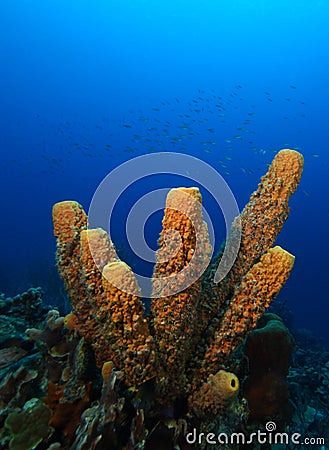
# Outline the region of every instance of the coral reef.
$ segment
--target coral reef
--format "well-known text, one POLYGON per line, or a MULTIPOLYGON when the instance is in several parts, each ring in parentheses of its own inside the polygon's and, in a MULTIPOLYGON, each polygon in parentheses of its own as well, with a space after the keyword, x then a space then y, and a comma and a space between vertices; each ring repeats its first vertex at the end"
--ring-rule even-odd
POLYGON ((22 450, 35 447, 47 438, 51 431, 49 425, 51 414, 50 410, 40 399, 34 398, 25 403, 22 411, 10 413, 6 419, 5 426, 10 430, 12 437, 9 444, 10 450, 22 450))
POLYGON ((306 330, 301 329, 292 331, 296 342, 296 347, 291 367, 287 378, 289 388, 290 398, 294 408, 290 429, 295 432, 299 432, 302 436, 315 437, 324 437, 326 445, 329 441, 329 399, 328 395, 329 377, 329 350, 328 343, 323 342, 319 337, 306 330))
MULTIPOLYGON (((90 405, 91 398, 97 388, 98 376, 95 367, 93 354, 83 339, 76 338, 75 333, 64 328, 64 318, 55 310, 49 310, 45 316, 42 306, 39 310, 39 317, 35 317, 35 323, 39 328, 25 328, 25 341, 28 345, 25 356, 16 361, 10 361, 7 367, 1 370, 0 397, 1 412, 0 417, 0 442, 4 445, 9 441, 9 449, 25 450, 36 448, 39 442, 54 444, 58 439, 64 446, 72 441, 82 413, 90 405)), ((11 325, 16 329, 21 326, 20 321, 11 325)), ((23 299, 30 291, 22 295, 23 299)))
POLYGON ((31 346, 25 335, 25 330, 33 324, 37 326, 42 324, 49 309, 42 305, 42 297, 43 293, 41 288, 31 288, 26 292, 11 298, 6 298, 3 293, 0 296, 0 372, 4 377, 7 373, 6 368, 13 363, 22 359, 30 354, 31 346))
POLYGON ((109 359, 124 372, 127 384, 135 387, 155 375, 161 399, 171 402, 178 397, 190 395, 205 382, 210 374, 215 374, 225 362, 229 356, 255 326, 257 321, 285 283, 293 266, 294 257, 279 247, 271 248, 289 213, 288 200, 298 185, 303 168, 303 158, 298 152, 291 150, 281 150, 277 155, 245 209, 233 224, 227 245, 235 239, 237 225, 241 224, 242 240, 238 255, 230 274, 217 286, 208 276, 215 270, 213 264, 205 275, 206 287, 201 277, 193 278, 193 273, 202 273, 209 263, 210 247, 207 229, 202 216, 201 194, 197 188, 184 188, 172 189, 168 194, 154 273, 153 299, 149 323, 144 317, 144 306, 138 297, 139 289, 132 273, 126 265, 118 260, 112 243, 103 230, 86 230, 86 216, 79 204, 68 201, 56 204, 53 209, 54 233, 57 238, 57 257, 59 270, 67 288, 78 330, 94 348, 99 367, 109 359), (116 277, 120 278, 122 288, 117 288, 116 277), (173 284, 178 294, 171 295, 173 284), (136 295, 127 293, 132 286, 136 295), (200 335, 206 335, 208 340, 202 340, 200 335), (129 284, 129 289, 125 288, 124 282, 129 284))
POLYGON ((147 315, 134 274, 127 264, 119 260, 108 234, 102 229, 88 229, 88 219, 78 202, 67 201, 56 204, 53 209, 54 233, 57 239, 57 265, 73 310, 64 318, 58 312, 41 306, 40 298, 25 311, 34 318, 29 320, 15 316, 15 301, 0 299, 4 304, 2 325, 7 321, 8 327, 0 350, 8 364, 1 370, 0 395, 0 448, 14 449, 23 432, 14 419, 24 415, 32 400, 45 411, 41 419, 37 413, 42 442, 38 433, 21 449, 77 449, 81 450, 109 448, 116 450, 190 448, 184 436, 196 426, 202 432, 220 430, 228 433, 245 428, 249 410, 238 386, 248 374, 242 354, 242 347, 246 337, 255 329, 258 320, 286 282, 294 263, 294 256, 273 244, 289 213, 288 201, 299 182, 303 165, 303 156, 292 150, 282 150, 278 154, 242 213, 234 222, 226 243, 228 250, 235 242, 239 225, 242 232, 240 248, 232 270, 218 285, 212 279, 222 252, 210 263, 211 248, 207 228, 202 215, 201 194, 197 188, 178 188, 170 191, 167 198, 154 273, 153 294, 150 311, 147 315))

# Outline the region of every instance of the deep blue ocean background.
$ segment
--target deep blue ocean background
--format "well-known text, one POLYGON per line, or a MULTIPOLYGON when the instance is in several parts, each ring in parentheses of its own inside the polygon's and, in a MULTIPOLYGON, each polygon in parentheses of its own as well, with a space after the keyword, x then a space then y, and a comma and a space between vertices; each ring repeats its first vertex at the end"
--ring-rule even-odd
MULTIPOLYGON (((329 72, 329 2, 302 0, 220 0, 216 1, 102 0, 2 0, 0 4, 0 141, 1 225, 0 290, 7 295, 17 294, 29 287, 41 285, 46 292, 45 301, 62 306, 61 288, 55 269, 55 241, 52 230, 51 209, 55 202, 68 199, 78 200, 87 210, 95 190, 104 177, 116 166, 136 156, 152 152, 169 151, 184 153, 198 157, 218 170, 229 184, 242 210, 276 152, 282 148, 298 149, 306 160, 301 185, 291 200, 291 213, 277 242, 297 257, 293 273, 277 299, 293 310, 295 327, 307 328, 329 341, 328 316, 328 240, 329 218, 328 190, 329 72)), ((112 236, 123 257, 133 266, 139 266, 126 245, 124 231, 126 213, 140 194, 156 187, 183 185, 184 181, 169 176, 145 181, 129 191, 117 207, 112 236)), ((159 212, 147 222, 146 230, 148 243, 155 248, 162 216, 159 212)), ((203 192, 205 205, 220 236, 223 231, 222 219, 207 193, 203 192)), ((150 271, 149 267, 140 263, 139 270, 150 271)))

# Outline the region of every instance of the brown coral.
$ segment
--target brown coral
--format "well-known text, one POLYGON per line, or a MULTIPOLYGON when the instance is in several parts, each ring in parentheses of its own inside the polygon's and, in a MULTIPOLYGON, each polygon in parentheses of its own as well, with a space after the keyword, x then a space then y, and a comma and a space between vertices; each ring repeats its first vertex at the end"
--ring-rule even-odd
POLYGON ((167 198, 159 244, 160 248, 157 252, 157 261, 154 271, 153 292, 162 297, 152 300, 153 327, 162 371, 161 375, 167 384, 166 391, 172 395, 176 395, 185 387, 185 365, 187 360, 192 357, 193 349, 191 342, 197 320, 197 306, 201 292, 201 276, 210 261, 211 251, 206 224, 203 220, 202 213, 201 195, 198 188, 177 188, 170 191, 167 198), (174 231, 178 232, 174 239, 169 239, 167 235, 174 231), (174 290, 174 295, 169 294, 174 290))
POLYGON ((300 180, 303 168, 303 156, 297 151, 285 149, 278 152, 269 168, 267 173, 262 177, 257 190, 251 195, 250 200, 239 217, 235 219, 231 228, 226 245, 228 248, 233 247, 241 228, 241 241, 237 257, 232 268, 223 281, 217 284, 212 281, 218 265, 218 261, 222 256, 221 252, 215 259, 205 276, 204 295, 200 303, 201 309, 199 313, 209 321, 222 312, 222 308, 226 307, 226 302, 231 298, 234 287, 241 282, 242 278, 268 249, 272 247, 289 214, 288 202, 291 195, 295 192, 300 180))
MULTIPOLYGON (((239 253, 233 268, 228 277, 230 282, 236 284, 268 249, 272 247, 289 214, 289 210, 288 202, 291 195, 295 192, 300 180, 303 168, 303 157, 299 152, 292 150, 281 150, 275 157, 265 176, 263 176, 257 190, 251 196, 250 200, 239 217, 242 229, 242 238, 239 253)), ((224 286, 218 285, 219 291, 224 286)), ((234 231, 235 225, 234 223, 231 230, 234 231)))
POLYGON ((154 350, 153 339, 150 334, 147 321, 144 317, 144 307, 139 296, 127 293, 122 289, 126 288, 128 292, 134 291, 140 293, 138 285, 133 273, 129 266, 123 262, 119 261, 105 265, 102 276, 102 283, 104 291, 104 302, 99 305, 99 314, 98 319, 103 320, 104 315, 107 319, 104 323, 102 328, 109 347, 110 358, 116 366, 122 368, 132 385, 137 385, 146 380, 154 375, 155 361, 155 354, 154 350), (116 285, 122 286, 120 290, 116 285), (110 281, 113 280, 114 284, 110 281))
MULTIPOLYGON (((197 329, 196 338, 199 342, 205 331, 204 323, 207 323, 206 332, 209 337, 198 346, 196 354, 191 364, 191 370, 195 370, 195 366, 201 365, 206 366, 204 359, 207 352, 209 361, 209 349, 213 344, 213 337, 221 328, 221 323, 224 314, 230 315, 234 318, 238 311, 231 311, 230 303, 235 295, 234 291, 238 289, 244 277, 260 259, 273 245, 289 214, 288 200, 296 189, 300 180, 303 168, 303 156, 297 151, 284 149, 278 152, 269 168, 268 172, 262 177, 257 190, 252 194, 250 200, 238 218, 233 222, 226 244, 229 250, 234 247, 241 228, 241 242, 237 256, 232 268, 225 278, 217 285, 214 281, 214 277, 222 252, 218 254, 204 276, 202 290, 202 296, 199 304, 198 315, 201 319, 197 329)), ((232 333, 239 333, 243 331, 237 321, 237 327, 233 327, 232 333)), ((244 329, 245 337, 255 324, 254 320, 250 329, 244 329)), ((218 370, 219 366, 217 362, 213 367, 213 373, 218 370)), ((218 355, 216 350, 212 358, 215 362, 218 355)), ((223 354, 229 355, 223 348, 223 354)), ((234 339, 227 345, 233 344, 234 339)), ((235 349, 234 344, 231 350, 235 349)), ((205 369, 206 374, 209 369, 205 369)))
MULTIPOLYGON (((104 317, 99 317, 102 315, 103 305, 106 301, 104 297, 103 287, 101 279, 101 273, 106 264, 117 260, 115 248, 108 235, 104 230, 98 228, 94 229, 82 230, 80 237, 80 264, 82 268, 82 275, 86 289, 86 299, 82 301, 89 306, 89 310, 85 309, 88 316, 81 316, 88 320, 92 320, 94 324, 93 328, 87 327, 83 334, 87 341, 92 342, 95 353, 97 364, 101 367, 103 362, 111 358, 111 354, 109 346, 106 340, 106 334, 99 324, 103 321, 104 317)), ((82 313, 73 309, 75 314, 79 315, 82 313)))
POLYGON ((99 367, 111 360, 125 375, 127 384, 135 386, 156 374, 156 381, 164 401, 171 402, 180 395, 195 398, 195 392, 208 392, 207 384, 226 362, 229 356, 255 326, 258 319, 285 283, 293 266, 294 257, 279 247, 271 248, 289 213, 288 200, 298 185, 303 167, 303 156, 292 150, 282 150, 277 155, 242 213, 234 222, 226 244, 228 248, 235 243, 238 229, 241 224, 241 245, 232 270, 218 286, 213 280, 220 254, 201 279, 202 273, 208 264, 211 251, 207 229, 202 217, 201 196, 197 188, 180 188, 171 190, 168 195, 154 274, 153 297, 149 322, 145 318, 138 285, 130 268, 116 258, 113 245, 103 230, 85 230, 86 218, 77 204, 54 207, 55 234, 58 238, 57 254, 59 269, 67 287, 76 319, 67 321, 73 328, 78 324, 78 328, 95 350, 99 367), (64 218, 62 212, 69 208, 69 214, 64 218))
POLYGON ((81 263, 81 257, 80 238, 82 231, 86 229, 87 225, 87 217, 81 205, 74 201, 63 201, 54 205, 52 213, 54 228, 54 234, 57 239, 57 248, 56 255, 58 271, 64 282, 66 291, 69 299, 72 305, 73 312, 75 315, 78 326, 82 334, 92 333, 96 325, 91 312, 91 306, 88 299, 88 294, 81 263))
POLYGON ((292 410, 289 400, 288 385, 286 379, 288 372, 295 343, 293 337, 285 326, 280 318, 274 314, 265 314, 258 323, 254 331, 248 336, 244 348, 244 352, 248 358, 249 366, 249 376, 244 386, 244 395, 247 400, 250 411, 249 420, 264 420, 269 417, 276 417, 281 422, 289 422, 292 410))
POLYGON ((154 360, 153 339, 150 335, 147 322, 143 317, 144 313, 144 307, 138 295, 140 291, 136 280, 130 268, 118 259, 114 246, 106 232, 100 228, 87 230, 80 223, 86 223, 82 207, 75 202, 65 202, 54 205, 53 212, 55 232, 58 237, 57 246, 57 256, 60 273, 64 280, 72 304, 73 314, 66 317, 65 322, 69 329, 77 329, 93 347, 99 368, 107 361, 113 361, 117 366, 125 368, 125 374, 130 384, 135 385, 154 375, 154 360), (137 295, 133 295, 116 288, 117 283, 135 291, 137 295), (77 280, 73 280, 72 267, 74 268, 77 280), (73 223, 72 228, 68 224, 70 219, 73 223), (70 246, 70 254, 67 249, 68 242, 70 246))
POLYGON ((65 386, 48 382, 48 392, 47 396, 44 400, 44 402, 53 413, 49 423, 49 425, 62 433, 64 441, 71 442, 74 436, 75 431, 79 424, 81 415, 88 405, 90 401, 89 396, 89 392, 91 384, 89 384, 84 397, 78 400, 72 401, 68 401, 65 394, 65 386))
POLYGON ((225 362, 232 351, 242 342, 245 337, 256 325, 258 319, 278 293, 286 282, 293 267, 295 257, 280 247, 276 246, 263 255, 258 263, 255 264, 245 276, 234 291, 232 300, 221 321, 218 330, 215 334, 214 338, 205 355, 202 366, 202 372, 206 373, 209 371, 214 372, 221 364, 225 362))

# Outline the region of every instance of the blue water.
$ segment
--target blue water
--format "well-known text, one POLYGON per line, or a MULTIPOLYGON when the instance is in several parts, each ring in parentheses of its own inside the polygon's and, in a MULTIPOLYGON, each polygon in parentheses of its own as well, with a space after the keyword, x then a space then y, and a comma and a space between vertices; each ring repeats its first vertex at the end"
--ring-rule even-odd
MULTIPOLYGON (((186 153, 207 162, 222 174, 234 193, 240 208, 244 206, 276 152, 282 148, 298 149, 305 156, 305 169, 300 186, 291 200, 291 214, 277 242, 297 257, 293 273, 280 295, 294 312, 294 326, 307 328, 329 340, 327 275, 329 250, 327 232, 329 228, 328 197, 329 4, 325 1, 259 0, 188 1, 116 0, 72 1, 2 0, 0 6, 0 101, 1 127, 0 133, 1 233, 0 290, 11 296, 32 285, 43 285, 47 292, 52 290, 55 244, 52 234, 51 207, 57 200, 76 199, 87 211, 95 190, 104 177, 118 165, 138 155, 163 151, 186 153)), ((194 185, 186 180, 168 176, 149 178, 126 193, 117 206, 112 236, 130 264, 136 265, 136 259, 126 246, 124 231, 126 216, 138 195, 161 186, 194 185)), ((209 195, 203 191, 205 207, 211 213, 218 237, 223 233, 223 219, 209 195)), ((156 213, 146 224, 147 242, 155 249, 162 213, 156 213)), ((140 270, 150 271, 149 265, 139 264, 140 270)))

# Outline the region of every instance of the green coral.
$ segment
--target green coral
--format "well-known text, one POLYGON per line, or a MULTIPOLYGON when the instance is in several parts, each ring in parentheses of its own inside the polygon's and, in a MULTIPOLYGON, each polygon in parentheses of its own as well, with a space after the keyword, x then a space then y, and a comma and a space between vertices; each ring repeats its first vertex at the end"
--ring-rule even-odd
POLYGON ((5 425, 11 433, 11 438, 9 446, 10 450, 31 450, 49 436, 50 428, 48 424, 51 417, 51 411, 40 399, 32 398, 24 406, 22 411, 10 413, 6 420, 5 425))

